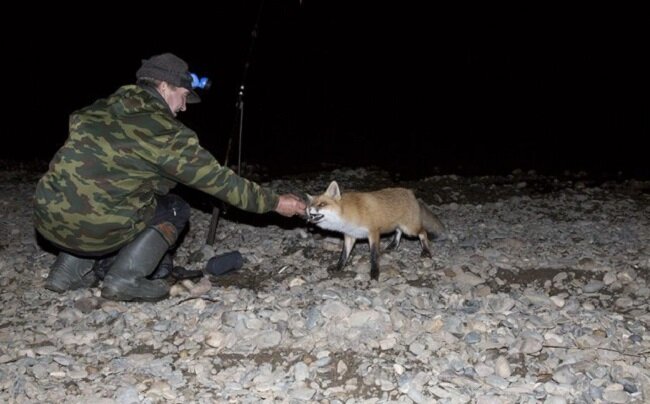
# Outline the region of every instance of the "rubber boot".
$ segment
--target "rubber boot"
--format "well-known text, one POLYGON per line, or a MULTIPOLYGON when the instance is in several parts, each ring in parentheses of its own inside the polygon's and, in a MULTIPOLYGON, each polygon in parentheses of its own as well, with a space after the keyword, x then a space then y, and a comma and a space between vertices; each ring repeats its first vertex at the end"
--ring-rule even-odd
POLYGON ((151 280, 160 279, 164 279, 171 275, 174 266, 173 261, 171 254, 168 251, 163 257, 154 272, 147 277, 151 280))
POLYGON ((97 278, 92 270, 95 263, 94 259, 76 257, 70 254, 64 252, 60 252, 57 257, 51 268, 45 283, 45 288, 56 292, 61 293, 66 291, 95 286, 97 282, 97 278))
POLYGON ((163 279, 150 280, 146 278, 154 271, 169 247, 175 242, 177 235, 175 227, 171 223, 165 222, 146 229, 132 242, 120 250, 114 262, 105 277, 102 290, 102 297, 112 300, 129 301, 158 301, 167 297, 169 292, 169 286, 163 279))

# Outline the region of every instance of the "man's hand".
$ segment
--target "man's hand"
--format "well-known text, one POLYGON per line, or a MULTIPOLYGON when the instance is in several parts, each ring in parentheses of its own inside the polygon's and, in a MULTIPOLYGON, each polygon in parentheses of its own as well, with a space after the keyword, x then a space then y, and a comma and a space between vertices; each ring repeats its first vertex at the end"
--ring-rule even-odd
POLYGON ((293 194, 285 194, 280 196, 278 205, 275 210, 278 213, 284 216, 289 217, 296 215, 305 215, 306 206, 304 202, 297 196, 293 194))

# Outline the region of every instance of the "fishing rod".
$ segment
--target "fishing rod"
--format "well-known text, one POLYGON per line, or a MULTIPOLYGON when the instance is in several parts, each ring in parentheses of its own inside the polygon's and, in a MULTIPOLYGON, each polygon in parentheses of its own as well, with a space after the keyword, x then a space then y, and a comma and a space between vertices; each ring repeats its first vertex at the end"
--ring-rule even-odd
MULTIPOLYGON (((256 38, 258 35, 258 29, 265 1, 261 0, 256 19, 252 29, 248 52, 244 63, 241 83, 238 92, 236 106, 236 118, 233 124, 233 129, 229 138, 224 159, 224 166, 228 166, 228 161, 231 151, 233 136, 236 131, 238 139, 237 174, 241 175, 241 163, 244 113, 244 95, 247 76, 251 62, 256 38)), ((206 245, 214 245, 216 234, 216 230, 221 211, 226 208, 221 209, 215 204, 213 209, 206 241, 206 245)))

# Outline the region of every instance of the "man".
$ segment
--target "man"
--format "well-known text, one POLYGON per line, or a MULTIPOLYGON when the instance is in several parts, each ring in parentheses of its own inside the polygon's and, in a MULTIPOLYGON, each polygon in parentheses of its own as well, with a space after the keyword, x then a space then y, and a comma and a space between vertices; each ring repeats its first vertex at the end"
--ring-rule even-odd
POLYGON ((57 292, 93 286, 97 281, 97 275, 106 271, 101 292, 103 297, 114 300, 158 301, 168 296, 169 286, 163 279, 173 265, 168 250, 174 246, 190 215, 190 206, 178 196, 169 194, 169 190, 179 183, 195 188, 244 210, 259 213, 273 211, 288 217, 305 212, 305 204, 294 195, 277 195, 272 191, 239 176, 219 162, 200 145, 196 133, 176 119, 177 112, 186 110, 186 104, 201 102, 193 87, 187 63, 173 54, 165 53, 143 61, 136 75, 138 84, 122 86, 113 94, 71 114, 69 137, 51 161, 48 172, 38 181, 34 201, 34 224, 39 233, 61 250, 51 268, 45 287, 57 292))

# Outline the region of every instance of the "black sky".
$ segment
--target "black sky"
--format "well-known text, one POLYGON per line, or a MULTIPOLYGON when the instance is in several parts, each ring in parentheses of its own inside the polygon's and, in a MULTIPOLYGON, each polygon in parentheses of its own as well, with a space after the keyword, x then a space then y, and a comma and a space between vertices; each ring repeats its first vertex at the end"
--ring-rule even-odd
POLYGON ((323 162, 352 166, 375 165, 413 175, 440 173, 503 173, 519 168, 551 173, 583 169, 595 173, 649 176, 646 141, 650 132, 648 18, 634 9, 447 9, 421 2, 264 1, 252 52, 251 35, 261 1, 219 1, 206 13, 197 8, 146 16, 123 14, 120 24, 95 18, 60 20, 31 20, 24 30, 37 26, 44 33, 8 46, 16 57, 21 96, 28 96, 10 122, 18 145, 4 147, 0 157, 49 159, 67 135, 67 115, 124 84, 132 82, 141 59, 170 50, 186 60, 194 72, 211 77, 215 84, 203 95, 204 102, 181 115, 181 120, 197 131, 203 144, 223 162, 226 143, 233 131, 236 99, 246 60, 249 64, 245 92, 243 160, 263 163, 279 172, 312 168, 323 162))

